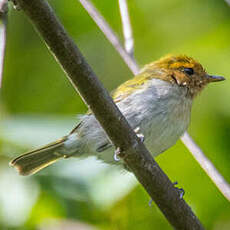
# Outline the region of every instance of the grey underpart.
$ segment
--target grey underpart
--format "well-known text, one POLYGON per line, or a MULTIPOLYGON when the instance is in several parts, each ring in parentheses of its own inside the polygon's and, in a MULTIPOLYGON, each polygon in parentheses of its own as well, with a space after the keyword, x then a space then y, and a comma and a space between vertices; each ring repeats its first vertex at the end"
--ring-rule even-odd
MULTIPOLYGON (((98 152, 102 152, 112 147, 112 144, 108 142, 105 143, 97 148, 96 151, 98 152)), ((140 137, 141 142, 144 142, 144 138, 145 139, 143 134, 141 133, 140 132, 140 127, 136 127, 138 128, 134 129, 134 131, 138 137, 139 139, 140 137)))

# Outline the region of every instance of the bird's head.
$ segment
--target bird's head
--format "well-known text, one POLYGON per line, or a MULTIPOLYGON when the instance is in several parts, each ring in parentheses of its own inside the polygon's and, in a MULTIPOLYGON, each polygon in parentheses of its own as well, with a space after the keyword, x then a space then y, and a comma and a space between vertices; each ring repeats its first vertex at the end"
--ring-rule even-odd
POLYGON ((222 81, 226 78, 219 76, 209 75, 202 66, 201 64, 192 58, 184 55, 175 56, 171 55, 162 58, 157 61, 150 64, 145 67, 142 72, 145 74, 154 76, 156 78, 170 82, 171 84, 175 84, 181 87, 185 87, 188 91, 188 95, 192 97, 192 98, 198 94, 208 83, 213 82, 222 81))

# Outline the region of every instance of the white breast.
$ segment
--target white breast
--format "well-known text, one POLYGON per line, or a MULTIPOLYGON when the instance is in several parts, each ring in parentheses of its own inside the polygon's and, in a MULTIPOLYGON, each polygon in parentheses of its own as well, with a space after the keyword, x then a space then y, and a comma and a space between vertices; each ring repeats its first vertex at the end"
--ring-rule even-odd
POLYGON ((171 84, 165 81, 158 79, 153 79, 141 92, 137 92, 132 99, 128 99, 119 105, 119 107, 126 117, 133 128, 138 126, 145 137, 145 143, 152 154, 155 156, 159 154, 175 144, 180 137, 186 130, 189 124, 192 102, 192 100, 186 96, 187 90, 186 88, 171 84), (134 111, 130 115, 130 110, 134 111))

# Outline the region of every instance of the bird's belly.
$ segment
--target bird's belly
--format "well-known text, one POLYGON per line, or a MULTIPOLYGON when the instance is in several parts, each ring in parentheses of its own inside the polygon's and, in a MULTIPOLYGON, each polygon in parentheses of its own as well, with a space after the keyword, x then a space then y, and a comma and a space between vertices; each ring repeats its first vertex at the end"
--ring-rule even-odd
MULTIPOLYGON (((147 121, 142 121, 140 125, 140 131, 144 136, 144 143, 150 152, 154 157, 158 155, 166 150, 175 144, 177 140, 181 137, 186 130, 188 126, 189 122, 189 115, 184 117, 187 118, 182 120, 177 118, 173 119, 167 118, 164 114, 163 116, 159 115, 159 116, 147 121)), ((98 158, 102 160, 107 163, 114 164, 119 164, 123 161, 115 161, 114 156, 114 152, 115 150, 113 146, 105 151, 96 154, 98 158)))
POLYGON ((168 122, 163 120, 162 118, 162 122, 156 122, 154 121, 146 124, 146 127, 144 128, 145 144, 153 156, 156 156, 163 152, 175 144, 177 140, 181 137, 186 130, 188 126, 189 121, 174 121, 173 124, 168 122))

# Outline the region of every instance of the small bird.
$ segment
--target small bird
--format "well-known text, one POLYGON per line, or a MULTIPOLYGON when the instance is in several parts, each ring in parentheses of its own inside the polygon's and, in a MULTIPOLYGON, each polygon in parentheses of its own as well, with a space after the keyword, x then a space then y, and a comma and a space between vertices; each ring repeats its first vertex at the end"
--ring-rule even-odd
MULTIPOLYGON (((195 97, 208 83, 213 82, 222 81, 226 78, 219 76, 208 75, 201 64, 190 57, 183 55, 174 56, 169 55, 160 59, 145 66, 138 75, 119 86, 112 94, 114 101, 123 114, 126 118, 130 125, 140 136, 144 137, 146 145, 154 157, 173 146, 187 129, 190 122, 190 117, 192 104, 195 97)), ((123 160, 119 161, 114 156, 115 148, 93 114, 91 112, 81 116, 81 119, 77 126, 66 136, 58 140, 43 147, 24 154, 11 161, 10 164, 16 168, 21 175, 28 175, 33 174, 62 158, 95 156, 107 163, 112 164, 124 165, 123 160)))

